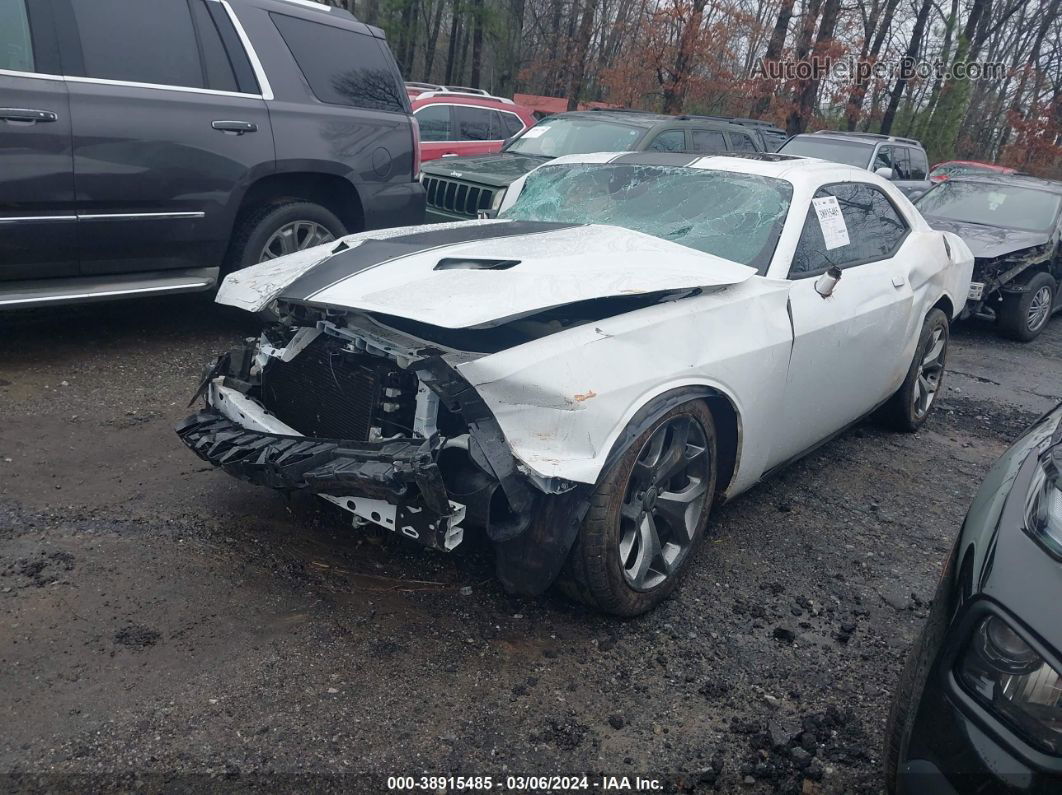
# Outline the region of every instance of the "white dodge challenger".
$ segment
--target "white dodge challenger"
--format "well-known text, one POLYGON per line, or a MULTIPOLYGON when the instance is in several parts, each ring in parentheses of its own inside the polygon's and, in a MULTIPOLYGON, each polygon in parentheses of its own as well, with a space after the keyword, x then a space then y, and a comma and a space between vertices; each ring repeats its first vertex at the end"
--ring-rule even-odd
POLYGON ((243 479, 273 488, 317 493, 349 512, 355 524, 375 523, 434 549, 451 550, 469 530, 484 533, 495 547, 498 577, 511 592, 536 595, 558 581, 567 592, 613 614, 632 615, 648 610, 672 590, 704 538, 710 510, 874 411, 897 429, 911 431, 922 425, 941 389, 951 321, 965 303, 974 257, 956 234, 932 230, 905 196, 884 179, 851 167, 780 155, 715 156, 639 153, 570 156, 546 164, 513 185, 496 219, 360 233, 233 273, 225 281, 216 300, 260 314, 267 322, 261 336, 219 357, 202 381, 203 408, 177 426, 179 437, 202 458, 243 479))

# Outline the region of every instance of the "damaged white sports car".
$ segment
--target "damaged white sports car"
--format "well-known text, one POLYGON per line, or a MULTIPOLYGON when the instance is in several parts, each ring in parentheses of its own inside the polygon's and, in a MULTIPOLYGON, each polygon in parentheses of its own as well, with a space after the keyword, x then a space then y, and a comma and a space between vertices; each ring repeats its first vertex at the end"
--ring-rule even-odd
POLYGON ((196 454, 236 476, 273 488, 315 492, 353 514, 355 524, 373 522, 440 551, 455 548, 468 528, 485 533, 496 548, 498 577, 513 592, 536 595, 560 578, 567 591, 609 612, 630 616, 647 610, 670 592, 702 540, 712 504, 746 490, 774 469, 807 452, 877 408, 899 429, 914 430, 924 421, 942 384, 950 321, 964 305, 974 258, 955 234, 932 230, 901 192, 879 177, 850 167, 778 155, 710 156, 641 153, 573 156, 550 162, 513 185, 497 219, 363 233, 240 271, 226 278, 217 300, 267 317, 263 335, 220 357, 202 382, 206 407, 177 426, 177 433, 196 454))

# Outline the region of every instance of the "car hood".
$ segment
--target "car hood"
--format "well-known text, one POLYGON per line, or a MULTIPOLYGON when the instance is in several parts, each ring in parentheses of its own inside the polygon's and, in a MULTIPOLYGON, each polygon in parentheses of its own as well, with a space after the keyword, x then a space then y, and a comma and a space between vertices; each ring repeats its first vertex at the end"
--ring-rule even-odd
POLYGON ((924 217, 933 229, 953 232, 961 237, 968 246, 975 257, 979 259, 992 259, 1050 242, 1050 232, 1031 232, 977 224, 929 216, 924 217))
POLYGON ((505 152, 488 155, 438 159, 424 164, 422 170, 424 174, 497 187, 505 187, 549 160, 543 157, 535 157, 505 152))
POLYGON ((277 300, 392 315, 444 328, 488 327, 552 308, 595 299, 720 287, 744 282, 756 274, 755 269, 638 232, 618 227, 496 220, 408 228, 359 235, 238 271, 225 279, 216 301, 256 312, 277 300))

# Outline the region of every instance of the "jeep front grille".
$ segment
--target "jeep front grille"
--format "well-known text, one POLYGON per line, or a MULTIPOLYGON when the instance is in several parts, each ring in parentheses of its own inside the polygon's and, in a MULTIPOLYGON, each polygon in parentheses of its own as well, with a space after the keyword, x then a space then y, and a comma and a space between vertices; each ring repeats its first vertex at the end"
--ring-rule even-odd
POLYGON ((426 202, 429 207, 461 215, 475 217, 478 211, 490 209, 495 195, 495 190, 488 188, 482 188, 455 180, 425 175, 423 182, 426 193, 426 202))

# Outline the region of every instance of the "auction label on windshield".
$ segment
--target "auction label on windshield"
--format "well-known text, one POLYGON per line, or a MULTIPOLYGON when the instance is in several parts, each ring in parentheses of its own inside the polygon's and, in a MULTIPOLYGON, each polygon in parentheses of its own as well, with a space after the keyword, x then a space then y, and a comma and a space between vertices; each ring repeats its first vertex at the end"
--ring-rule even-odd
POLYGON ((526 792, 530 793, 572 791, 627 792, 657 792, 663 790, 663 780, 649 776, 625 775, 612 776, 608 775, 509 775, 499 776, 441 776, 437 775, 405 776, 388 776, 387 787, 390 792, 425 792, 446 793, 468 791, 526 792))
POLYGON ((850 240, 845 221, 836 197, 832 196, 813 198, 813 204, 823 236, 826 249, 830 250, 844 246, 849 245, 850 240))

